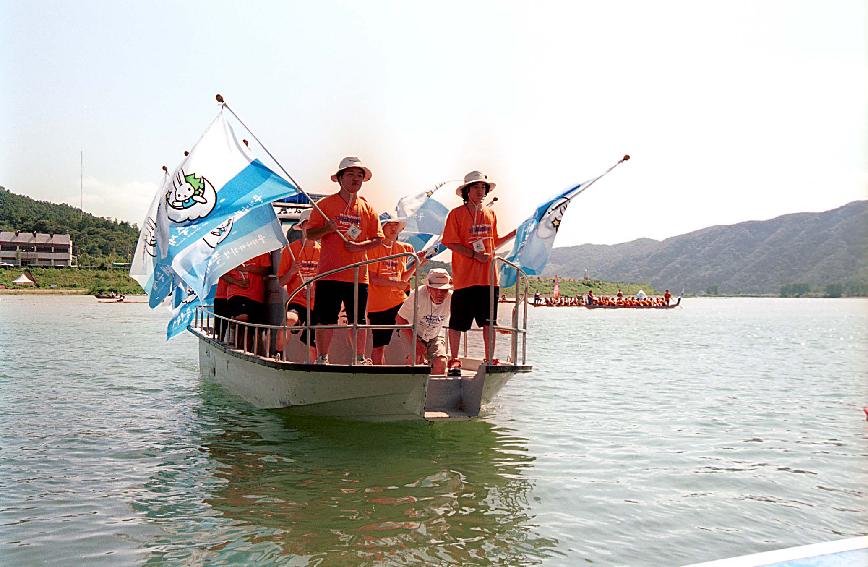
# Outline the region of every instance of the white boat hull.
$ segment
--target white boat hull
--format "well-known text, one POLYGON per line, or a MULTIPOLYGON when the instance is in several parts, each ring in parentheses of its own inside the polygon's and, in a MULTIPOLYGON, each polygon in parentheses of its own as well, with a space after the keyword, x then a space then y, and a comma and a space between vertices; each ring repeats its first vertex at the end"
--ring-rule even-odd
POLYGON ((331 365, 323 366, 276 361, 235 350, 201 333, 194 331, 199 340, 199 358, 200 372, 204 379, 218 384, 258 408, 277 409, 294 415, 338 417, 366 421, 440 420, 468 419, 478 416, 482 406, 490 402, 516 372, 530 372, 530 366, 475 367, 479 361, 464 360, 465 374, 460 378, 430 376, 428 366, 361 366, 331 365))

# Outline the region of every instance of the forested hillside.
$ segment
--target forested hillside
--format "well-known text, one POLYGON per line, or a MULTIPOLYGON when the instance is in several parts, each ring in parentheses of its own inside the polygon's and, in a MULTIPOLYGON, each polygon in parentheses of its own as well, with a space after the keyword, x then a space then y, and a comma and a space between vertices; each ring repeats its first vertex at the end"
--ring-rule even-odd
POLYGON ((118 222, 84 213, 77 208, 64 204, 56 204, 44 201, 38 201, 25 196, 15 194, 0 186, 0 230, 38 232, 43 233, 70 234, 73 241, 74 253, 78 258, 79 265, 97 265, 115 261, 127 262, 134 251, 139 231, 137 227, 124 221, 118 222))
POLYGON ((857 201, 827 212, 790 214, 764 221, 752 221, 726 226, 715 226, 660 241, 645 239, 609 246, 595 245, 555 248, 545 274, 581 277, 587 268, 591 277, 617 281, 647 281, 657 288, 685 289, 687 293, 716 295, 745 294, 853 296, 868 295, 868 201, 857 201))

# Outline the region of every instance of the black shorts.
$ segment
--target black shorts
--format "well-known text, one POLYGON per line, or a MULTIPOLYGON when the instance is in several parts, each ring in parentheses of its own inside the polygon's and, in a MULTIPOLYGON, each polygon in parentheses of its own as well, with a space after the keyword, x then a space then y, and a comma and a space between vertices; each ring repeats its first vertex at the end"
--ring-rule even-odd
MULTIPOLYGON (((397 314, 403 304, 399 304, 391 308, 386 310, 375 312, 368 312, 368 318, 371 325, 395 325, 397 314)), ((385 347, 390 343, 394 329, 382 330, 373 329, 372 332, 374 348, 385 347)))
POLYGON ((236 318, 240 315, 245 314, 248 316, 248 323, 256 324, 260 324, 264 321, 265 313, 265 308, 264 303, 239 295, 231 297, 227 300, 227 317, 236 318))
MULTIPOLYGON (((462 332, 469 330, 474 320, 479 327, 488 326, 490 313, 490 299, 491 287, 478 285, 455 290, 452 296, 451 302, 450 319, 448 328, 462 332)), ((499 287, 495 286, 494 291, 495 300, 494 305, 494 324, 497 320, 499 287)))
MULTIPOLYGON (((315 298, 313 312, 313 320, 319 325, 332 325, 337 323, 342 303, 346 312, 348 324, 353 324, 354 320, 353 289, 353 282, 348 282, 325 280, 315 282, 315 298)), ((367 305, 368 285, 359 283, 358 288, 358 324, 366 324, 365 312, 367 305)))
POLYGON ((228 316, 228 300, 224 298, 214 298, 214 314, 219 316, 226 317, 228 316))
MULTIPOLYGON (((292 311, 296 312, 298 316, 298 326, 303 326, 307 321, 307 315, 308 311, 307 306, 295 303, 290 303, 287 307, 287 312, 292 311)), ((301 331, 301 334, 299 338, 301 342, 306 344, 307 340, 307 329, 301 331)), ((314 346, 315 342, 313 334, 311 337, 311 346, 314 346)), ((313 311, 311 308, 311 319, 313 319, 313 311)), ((298 330, 291 332, 295 333, 299 331, 298 330)))

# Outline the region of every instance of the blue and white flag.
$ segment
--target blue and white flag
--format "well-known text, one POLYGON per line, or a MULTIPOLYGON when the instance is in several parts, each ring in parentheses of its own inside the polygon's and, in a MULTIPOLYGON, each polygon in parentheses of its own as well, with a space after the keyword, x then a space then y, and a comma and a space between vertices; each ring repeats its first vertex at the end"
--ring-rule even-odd
POLYGON ((431 259, 446 249, 440 241, 449 209, 446 200, 462 182, 457 180, 451 180, 439 183, 431 189, 417 194, 402 197, 396 207, 397 217, 405 217, 407 221, 406 227, 399 237, 400 241, 410 244, 418 254, 426 259, 431 259))
POLYGON ((149 304, 154 307, 179 288, 190 289, 197 298, 206 298, 219 277, 237 265, 258 255, 282 247, 286 241, 270 202, 298 194, 298 188, 249 155, 247 149, 236 136, 222 110, 184 160, 165 180, 154 199, 143 224, 130 272, 149 296, 149 304))
POLYGON ((211 289, 205 299, 201 300, 191 288, 181 285, 176 287, 172 296, 172 316, 167 326, 166 335, 167 340, 176 336, 185 330, 194 319, 197 307, 204 305, 213 305, 216 288, 216 283, 211 289))
MULTIPOLYGON (((573 198, 595 183, 605 175, 629 159, 630 155, 626 155, 614 165, 593 179, 575 185, 539 206, 530 217, 520 224, 516 232, 512 251, 506 259, 520 266, 529 275, 533 276, 541 274, 552 255, 552 248, 565 213, 573 198)), ((500 273, 500 286, 507 287, 514 285, 517 275, 515 269, 501 264, 500 273)))

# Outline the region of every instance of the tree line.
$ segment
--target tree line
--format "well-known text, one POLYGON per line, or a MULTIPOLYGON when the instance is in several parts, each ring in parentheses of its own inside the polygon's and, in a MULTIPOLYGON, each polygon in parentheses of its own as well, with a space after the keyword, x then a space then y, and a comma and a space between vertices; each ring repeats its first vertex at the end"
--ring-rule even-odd
POLYGON ((37 200, 11 192, 0 185, 0 231, 36 232, 50 234, 69 234, 73 242, 73 253, 77 258, 79 266, 109 267, 112 262, 129 262, 134 252, 140 228, 128 222, 94 216, 69 205, 37 200))

